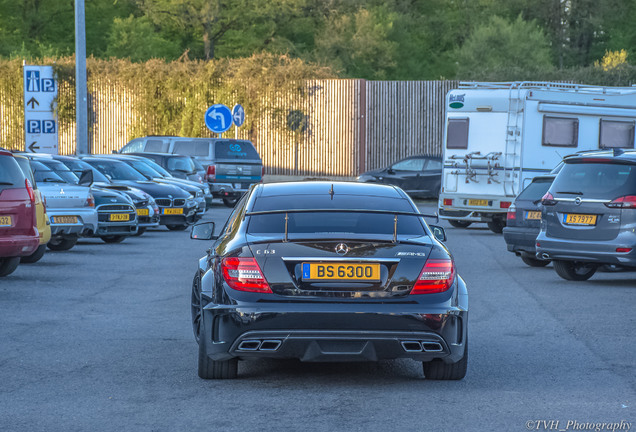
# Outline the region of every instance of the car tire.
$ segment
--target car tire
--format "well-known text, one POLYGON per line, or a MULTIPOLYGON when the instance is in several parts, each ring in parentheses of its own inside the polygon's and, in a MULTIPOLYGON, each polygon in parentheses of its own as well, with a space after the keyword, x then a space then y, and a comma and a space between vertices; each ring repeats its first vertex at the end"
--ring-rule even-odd
POLYGON ((9 275, 14 272, 20 263, 21 257, 5 257, 0 259, 0 277, 3 277, 9 275))
POLYGON ((197 343, 200 343, 200 338, 202 319, 201 296, 201 275, 198 270, 193 279, 191 297, 191 318, 193 329, 194 336, 197 343))
POLYGON ((110 244, 123 242, 126 238, 126 236, 120 236, 115 235, 111 236, 101 236, 100 238, 106 243, 110 243, 110 244))
POLYGON ((550 260, 542 260, 534 258, 528 255, 522 254, 521 256, 521 260, 527 265, 531 267, 543 267, 547 266, 550 262, 550 260))
POLYGON ((464 356, 458 362, 449 364, 440 359, 436 359, 427 362, 423 362, 423 371, 426 379, 433 380, 460 380, 464 378, 467 372, 468 358, 468 345, 466 342, 464 356))
POLYGON ((473 223, 469 221, 453 220, 448 220, 449 224, 454 227, 457 228, 466 228, 472 224, 473 223))
POLYGON ((205 343, 205 335, 203 330, 202 335, 202 339, 200 340, 198 354, 198 374, 201 379, 233 379, 237 378, 238 366, 238 358, 230 358, 229 360, 217 361, 210 359, 206 352, 205 343))
POLYGON ((34 263, 40 260, 44 255, 46 251, 46 244, 43 244, 38 247, 32 255, 26 256, 21 257, 20 262, 23 263, 34 263))
POLYGON ((69 250, 75 246, 78 241, 78 237, 64 237, 62 238, 51 239, 47 244, 47 247, 52 250, 57 251, 64 251, 69 250))
POLYGON ((556 272, 562 279, 573 281, 584 281, 589 279, 594 275, 598 268, 597 264, 573 261, 553 260, 553 265, 556 272))
POLYGON ((503 228, 507 225, 505 223, 502 219, 496 218, 491 221, 486 223, 488 227, 493 233, 500 234, 503 232, 503 228))
POLYGON ((222 200, 225 206, 232 208, 235 207, 236 203, 238 202, 239 198, 223 198, 222 200))
POLYGON ((189 225, 175 225, 170 224, 165 226, 170 230, 175 231, 181 231, 185 230, 188 226, 189 225))
POLYGON ((138 232, 133 235, 136 236, 140 236, 144 234, 146 232, 147 228, 145 227, 139 227, 137 231, 138 232))

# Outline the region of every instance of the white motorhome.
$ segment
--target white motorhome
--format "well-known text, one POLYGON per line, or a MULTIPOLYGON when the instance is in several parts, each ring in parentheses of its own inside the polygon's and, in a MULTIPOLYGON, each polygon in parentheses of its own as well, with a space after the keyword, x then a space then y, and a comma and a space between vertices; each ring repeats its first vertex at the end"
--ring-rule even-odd
POLYGON ((442 183, 439 199, 439 215, 457 227, 465 227, 474 222, 486 222, 492 231, 501 232, 505 223, 507 210, 519 192, 537 175, 548 173, 567 155, 583 150, 615 148, 634 148, 634 127, 636 120, 636 87, 604 87, 548 82, 515 82, 499 83, 465 82, 447 94, 442 183))

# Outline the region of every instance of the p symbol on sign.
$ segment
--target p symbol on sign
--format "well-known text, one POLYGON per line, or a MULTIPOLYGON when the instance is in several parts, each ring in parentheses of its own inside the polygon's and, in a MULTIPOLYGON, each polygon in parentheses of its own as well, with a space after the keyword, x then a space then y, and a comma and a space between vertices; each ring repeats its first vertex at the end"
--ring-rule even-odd
POLYGON ((54 79, 50 78, 44 78, 41 80, 42 88, 41 92, 54 92, 55 90, 55 83, 54 79))
POLYGON ((55 133, 56 131, 56 125, 54 120, 44 120, 43 119, 42 124, 43 133, 55 133))
POLYGON ((28 120, 27 125, 27 132, 30 133, 37 134, 41 133, 41 124, 40 120, 28 120))

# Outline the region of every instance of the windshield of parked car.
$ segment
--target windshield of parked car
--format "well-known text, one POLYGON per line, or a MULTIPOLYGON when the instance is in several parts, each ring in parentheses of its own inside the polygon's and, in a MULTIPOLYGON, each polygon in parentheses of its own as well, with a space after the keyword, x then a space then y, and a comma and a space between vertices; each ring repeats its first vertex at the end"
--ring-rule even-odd
POLYGON ((142 161, 147 165, 151 167, 151 168, 159 173, 164 177, 170 178, 173 177, 171 173, 157 163, 153 160, 148 158, 146 158, 142 161))
POLYGON ((91 160, 89 159, 85 161, 105 175, 109 176, 113 180, 122 180, 145 181, 148 179, 126 163, 119 161, 91 160))
POLYGON ((56 173, 50 168, 38 161, 32 160, 31 164, 35 179, 36 183, 68 183, 68 181, 63 178, 56 173))
POLYGON ((13 156, 8 156, 0 155, 0 192, 7 187, 17 186, 21 187, 25 187, 25 177, 16 160, 13 156))
POLYGON ((614 199, 618 197, 636 193, 636 165, 630 165, 610 163, 566 163, 559 174, 556 178, 550 190, 554 193, 559 194, 565 193, 581 195, 587 197, 593 198, 614 199))
POLYGON ((518 200, 525 200, 534 201, 542 198, 548 190, 552 183, 553 179, 536 179, 531 182, 517 197, 518 200))
POLYGON ((77 159, 65 159, 60 161, 70 169, 75 175, 79 177, 86 170, 92 170, 93 174, 93 181, 96 182, 106 183, 110 183, 110 180, 106 177, 99 171, 93 167, 89 164, 81 160, 77 159))
POLYGON ((190 157, 183 156, 183 157, 178 156, 174 157, 168 158, 167 163, 167 169, 171 171, 177 171, 181 172, 192 173, 196 171, 193 163, 190 157))
POLYGON ((164 177, 160 173, 155 170, 144 161, 138 160, 131 160, 126 162, 142 174, 148 177, 153 178, 159 178, 164 177))
MULTIPOLYGON (((287 234, 292 237, 296 234, 312 234, 328 236, 333 235, 383 235, 390 236, 394 235, 395 215, 390 213, 341 212, 335 211, 339 209, 382 210, 392 211, 411 212, 415 211, 407 200, 390 198, 353 196, 340 195, 335 201, 329 197, 306 195, 293 197, 294 198, 277 196, 269 197, 262 197, 256 200, 252 211, 284 210, 291 209, 330 209, 324 212, 318 211, 303 213, 287 213, 287 234)), ((247 232, 254 235, 273 234, 283 235, 285 231, 285 213, 251 215, 247 232)), ((398 215, 397 231, 398 235, 417 236, 427 235, 421 216, 398 215)))
POLYGON ((79 182, 79 177, 72 172, 67 166, 62 163, 58 161, 52 160, 44 160, 40 162, 53 171, 67 182, 67 183, 76 184, 79 182))

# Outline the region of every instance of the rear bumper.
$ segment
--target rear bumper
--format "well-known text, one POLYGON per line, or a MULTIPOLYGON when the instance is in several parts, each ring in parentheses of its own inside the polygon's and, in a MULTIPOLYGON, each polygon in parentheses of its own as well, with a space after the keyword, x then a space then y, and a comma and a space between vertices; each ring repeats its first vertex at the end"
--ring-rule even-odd
POLYGON ((560 239, 548 237, 542 232, 537 237, 536 242, 541 245, 536 247, 536 257, 542 257, 547 253, 548 259, 557 260, 590 262, 602 264, 612 264, 631 267, 636 267, 636 234, 629 232, 621 233, 616 239, 609 241, 598 241, 594 242, 569 239, 560 239), (616 252, 616 248, 631 248, 631 252, 616 252))
POLYGON ((473 222, 491 222, 494 217, 505 218, 507 210, 502 210, 501 212, 489 211, 479 211, 459 210, 439 208, 438 211, 440 219, 447 220, 455 220, 473 222))
POLYGON ((409 358, 420 361, 427 361, 439 358, 449 363, 457 362, 463 357, 467 332, 468 311, 458 308, 439 309, 416 304, 358 303, 352 304, 316 303, 275 303, 269 304, 256 303, 236 305, 216 305, 210 304, 203 309, 203 334, 208 336, 202 342, 208 355, 215 360, 222 360, 234 357, 247 358, 295 358, 304 361, 373 361, 386 359, 409 358))
POLYGON ((507 245, 508 252, 525 252, 534 255, 536 250, 536 238, 540 230, 536 228, 510 227, 503 227, 503 233, 504 239, 507 245))
POLYGON ((94 234, 98 236, 105 235, 132 235, 136 234, 138 229, 138 225, 135 220, 135 223, 121 224, 123 223, 112 223, 100 222, 97 230, 98 231, 94 234))
MULTIPOLYGON (((203 215, 197 212, 197 207, 192 207, 183 209, 183 214, 169 215, 160 214, 159 219, 159 225, 176 225, 191 224, 197 221, 203 215)), ((160 212, 163 212, 163 208, 160 206, 160 212)))
POLYGON ((214 198, 221 198, 233 196, 240 196, 247 192, 252 184, 259 183, 263 180, 257 181, 250 180, 248 181, 238 181, 234 183, 227 182, 221 183, 217 183, 209 182, 209 185, 211 193, 214 198))
POLYGON ((14 257, 31 255, 38 247, 40 244, 39 232, 38 234, 36 230, 36 234, 32 236, 24 235, 15 235, 0 238, 0 257, 14 257))
POLYGON ((49 217, 52 236, 67 235, 92 235, 97 231, 98 223, 98 214, 96 210, 92 208, 82 209, 79 208, 75 209, 71 208, 67 209, 53 209, 47 208, 47 213, 49 217), (54 223, 54 216, 76 216, 78 222, 74 224, 58 224, 54 223))

